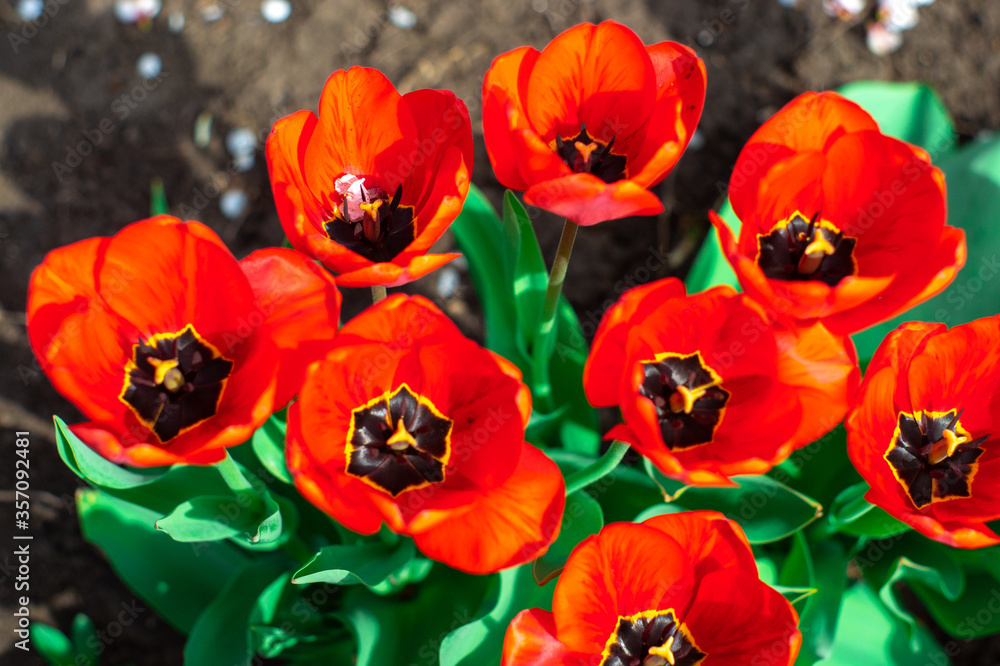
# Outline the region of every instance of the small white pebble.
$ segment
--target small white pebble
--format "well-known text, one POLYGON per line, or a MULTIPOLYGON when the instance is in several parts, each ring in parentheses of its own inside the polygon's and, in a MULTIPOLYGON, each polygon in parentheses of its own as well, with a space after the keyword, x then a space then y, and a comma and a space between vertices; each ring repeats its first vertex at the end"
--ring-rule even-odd
POLYGON ((17 7, 17 12, 22 21, 31 22, 40 17, 44 9, 44 4, 43 0, 19 0, 17 7))
POLYGON ((696 129, 692 136, 688 145, 688 150, 695 152, 699 151, 705 144, 705 138, 703 133, 700 129, 696 129))
POLYGON ((910 30, 918 24, 919 18, 917 7, 912 0, 879 0, 878 18, 888 29, 896 31, 910 30))
POLYGON ((388 14, 390 22, 395 26, 402 29, 411 29, 417 24, 417 17, 415 13, 409 9, 399 5, 395 5, 389 8, 388 14))
POLYGON ((867 28, 866 45, 873 54, 881 56, 890 54, 896 51, 902 46, 903 38, 899 31, 891 30, 881 23, 877 22, 870 23, 867 28))
POLYGON ((194 133, 194 141, 196 146, 200 148, 204 148, 208 146, 211 140, 213 116, 208 112, 202 112, 195 118, 194 133))
POLYGON ((162 60, 156 53, 144 53, 138 59, 136 65, 136 69, 139 75, 145 79, 151 79, 157 77, 162 71, 162 60))
POLYGON ((213 22, 219 20, 223 15, 223 9, 218 5, 213 4, 205 7, 201 10, 202 18, 205 22, 213 22))
POLYGON ((443 299, 449 299, 455 294, 460 284, 460 276, 458 271, 454 268, 450 266, 443 266, 438 272, 436 288, 438 295, 443 299))
POLYGON ((292 4, 287 0, 263 0, 260 7, 260 13, 267 22, 272 23, 281 23, 285 21, 289 18, 292 11, 292 4))
POLYGON ((114 7, 114 14, 119 21, 126 24, 132 24, 151 19, 158 15, 162 7, 161 0, 116 0, 114 7))
POLYGON ((231 189, 222 194, 219 203, 220 209, 224 216, 232 220, 238 219, 247 213, 250 204, 248 195, 242 189, 231 189))
POLYGON ((226 146, 231 155, 235 157, 244 155, 253 154, 257 147, 256 137, 254 131, 245 127, 239 127, 231 130, 226 137, 226 146))
POLYGON ((186 23, 185 15, 181 12, 173 12, 168 18, 168 27, 171 32, 176 34, 182 32, 186 23))
POLYGON ((863 12, 866 7, 866 0, 823 0, 822 4, 825 12, 830 16, 839 18, 842 20, 849 20, 863 12))
POLYGON ((251 170, 255 164, 255 156, 253 152, 245 154, 235 155, 233 159, 233 167, 239 172, 246 172, 251 170))

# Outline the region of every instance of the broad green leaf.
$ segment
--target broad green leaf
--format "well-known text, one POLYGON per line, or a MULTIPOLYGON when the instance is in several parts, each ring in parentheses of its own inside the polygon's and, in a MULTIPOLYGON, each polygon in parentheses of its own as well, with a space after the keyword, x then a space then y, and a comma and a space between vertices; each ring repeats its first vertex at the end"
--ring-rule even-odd
POLYGON ((184 633, 189 632, 200 614, 219 593, 229 580, 249 562, 249 555, 234 545, 226 542, 188 544, 175 541, 165 534, 154 529, 154 524, 161 514, 121 500, 99 490, 87 489, 77 493, 77 506, 81 529, 85 538, 103 551, 117 574, 135 593, 173 626, 184 633))
POLYGON ((286 427, 286 422, 275 413, 252 435, 251 444, 254 452, 266 470, 276 478, 287 484, 292 484, 293 480, 285 465, 285 451, 284 447, 286 427))
MULTIPOLYGON (((343 607, 346 611, 339 616, 351 626, 355 634, 358 647, 357 666, 379 666, 421 664, 435 664, 442 640, 452 631, 478 617, 494 576, 471 576, 443 566, 435 566, 425 582, 407 590, 407 594, 394 596, 377 596, 361 585, 344 589, 343 607)), ((494 657, 499 663, 499 652, 494 657)))
POLYGON ((503 224, 511 246, 518 249, 510 279, 513 287, 515 310, 522 337, 532 349, 537 334, 548 281, 548 272, 530 220, 524 208, 513 192, 509 190, 505 193, 503 207, 503 224))
POLYGON ((802 648, 796 664, 813 664, 817 659, 827 657, 833 648, 835 633, 846 583, 847 556, 839 542, 831 539, 816 543, 809 543, 801 533, 797 533, 793 545, 793 550, 786 561, 779 581, 783 586, 808 587, 816 590, 815 594, 808 596, 800 613, 800 628, 803 634, 802 648), (805 585, 795 581, 802 580, 804 567, 811 582, 805 585))
MULTIPOLYGON (((649 506, 662 502, 662 496, 650 478, 641 471, 620 463, 613 471, 588 487, 588 493, 600 503, 606 523, 625 521, 631 521, 649 506)), ((569 476, 596 462, 595 457, 567 451, 550 449, 545 452, 558 464, 564 476, 569 476)))
POLYGON ((933 579, 929 585, 918 579, 907 580, 907 584, 920 599, 938 625, 947 633, 958 638, 967 640, 989 636, 1000 633, 1000 591, 993 576, 980 572, 966 573, 964 589, 958 596, 950 599, 950 592, 933 579))
POLYGON ((842 423, 819 439, 802 448, 793 451, 785 463, 768 473, 769 477, 807 495, 824 506, 830 506, 839 493, 846 487, 863 481, 847 455, 846 431, 842 423), (797 468, 797 472, 789 471, 797 468))
POLYGON ((558 306, 556 323, 557 329, 556 347, 550 359, 549 368, 553 395, 557 406, 567 406, 565 417, 560 422, 560 439, 563 449, 587 455, 596 455, 599 451, 602 438, 598 431, 598 414, 589 404, 583 386, 583 371, 589 351, 577 315, 565 298, 561 298, 558 306))
POLYGON ((460 214, 450 227, 457 243, 468 260, 469 271, 484 313, 486 346, 515 363, 522 371, 530 365, 525 343, 520 334, 511 282, 506 278, 513 275, 513 262, 507 258, 512 252, 502 224, 490 203, 477 187, 470 186, 468 195, 460 214), (497 276, 504 276, 503 281, 497 276))
POLYGON ((736 488, 709 488, 690 486, 680 489, 674 496, 674 503, 689 510, 714 510, 739 523, 751 544, 767 543, 783 539, 797 532, 817 519, 822 515, 822 506, 814 500, 766 476, 735 476, 731 479, 740 486, 736 488))
MULTIPOLYGON (((689 294, 693 294, 717 285, 728 285, 739 290, 739 283, 731 266, 722 251, 717 234, 710 224, 706 237, 685 280, 686 287, 689 294)), ((734 233, 738 236, 741 225, 727 198, 718 212, 732 229, 734 233)))
POLYGON ((234 496, 200 496, 183 503, 167 516, 156 522, 156 528, 168 534, 174 539, 182 542, 213 541, 242 536, 251 537, 255 534, 259 519, 248 507, 241 506, 234 496))
POLYGON ((868 536, 881 537, 894 535, 910 530, 909 526, 891 516, 882 509, 869 503, 864 497, 869 488, 868 483, 862 482, 845 488, 837 497, 831 505, 829 519, 831 526, 841 532, 854 536, 868 536))
POLYGON ((256 661, 250 643, 248 625, 255 603, 259 596, 274 580, 276 576, 282 575, 281 558, 268 558, 255 561, 241 570, 226 586, 198 618, 185 645, 184 654, 184 666, 216 666, 223 664, 230 666, 249 666, 256 661))
POLYGON ((293 574, 292 582, 296 584, 323 583, 342 585, 351 585, 362 584, 370 587, 379 584, 412 559, 415 551, 411 539, 401 539, 397 544, 369 543, 355 546, 337 545, 325 547, 309 562, 293 574))
POLYGON ((540 586, 559 576, 572 550, 585 538, 600 531, 604 524, 603 514, 599 503, 584 491, 580 490, 571 494, 567 498, 559 535, 546 552, 532 563, 532 574, 540 586))
POLYGON ((97 453, 80 440, 57 415, 54 419, 56 431, 56 442, 59 455, 70 469, 81 478, 95 486, 108 489, 130 489, 148 484, 162 476, 165 470, 161 468, 150 470, 134 470, 123 467, 109 461, 97 453))
POLYGON ((537 585, 529 564, 520 567, 502 571, 497 578, 499 582, 499 593, 489 612, 475 620, 457 628, 447 635, 441 643, 440 654, 440 666, 486 666, 499 663, 506 629, 510 622, 521 610, 533 608, 550 609, 555 582, 551 581, 543 586, 537 585))
POLYGON ((889 321, 853 336, 861 361, 867 362, 886 335, 903 322, 912 321, 939 322, 952 326, 1000 313, 1000 290, 997 286, 1000 275, 1000 235, 989 211, 1000 208, 1000 137, 974 141, 943 157, 937 164, 945 174, 947 187, 948 223, 965 231, 968 254, 965 266, 950 285, 939 295, 889 321))
POLYGON ((76 653, 70 640, 60 630, 40 622, 33 622, 30 626, 30 644, 51 666, 74 666, 76 653))
MULTIPOLYGON (((843 598, 843 605, 837 622, 835 638, 831 653, 824 659, 815 663, 819 666, 858 666, 862 665, 909 666, 948 666, 950 661, 942 648, 922 627, 916 633, 918 649, 912 649, 905 626, 886 609, 872 590, 861 582, 846 591, 843 598)), ((799 663, 811 663, 800 659, 799 663)))
MULTIPOLYGON (((800 587, 789 587, 777 585, 772 585, 773 588, 781 594, 794 606, 800 606, 811 596, 817 592, 816 588, 800 587)), ((802 611, 801 606, 798 610, 802 611)))
POLYGON ((922 147, 936 160, 953 149, 956 137, 955 129, 949 113, 937 93, 925 84, 913 82, 858 81, 843 85, 838 89, 839 93, 858 104, 873 116, 883 133, 922 147))

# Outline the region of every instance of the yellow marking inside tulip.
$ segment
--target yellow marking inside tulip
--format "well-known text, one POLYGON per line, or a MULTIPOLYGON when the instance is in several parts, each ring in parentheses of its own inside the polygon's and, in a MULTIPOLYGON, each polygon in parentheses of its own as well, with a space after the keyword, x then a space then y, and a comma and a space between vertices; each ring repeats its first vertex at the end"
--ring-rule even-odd
POLYGON ((591 155, 599 146, 594 141, 586 144, 580 141, 574 141, 574 147, 581 157, 584 163, 588 161, 591 155))
POLYGON ((834 253, 836 249, 825 237, 822 232, 821 228, 817 228, 814 232, 812 241, 805 249, 797 267, 799 274, 808 275, 814 273, 819 267, 823 260, 826 256, 834 253))
POLYGON ((928 457, 929 464, 935 465, 947 458, 952 456, 960 445, 972 441, 969 436, 961 434, 957 434, 951 430, 945 429, 942 434, 942 438, 934 444, 928 457))

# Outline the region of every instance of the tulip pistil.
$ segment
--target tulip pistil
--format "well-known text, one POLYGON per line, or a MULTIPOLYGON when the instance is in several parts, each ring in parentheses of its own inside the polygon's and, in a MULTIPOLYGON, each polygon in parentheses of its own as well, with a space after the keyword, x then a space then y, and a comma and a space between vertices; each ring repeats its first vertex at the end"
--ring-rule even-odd
POLYGON ((177 333, 159 334, 133 345, 132 357, 126 364, 123 390, 119 397, 130 409, 140 422, 154 432, 161 442, 166 442, 208 418, 216 414, 221 396, 234 364, 197 333, 191 324, 177 333))
POLYGON ((974 438, 961 424, 959 411, 939 412, 919 411, 912 413, 900 413, 893 437, 884 458, 916 508, 922 508, 935 502, 971 496, 971 485, 978 468, 978 459, 984 452, 979 446, 989 438, 989 434, 974 438))
POLYGON ((554 147, 559 157, 576 173, 588 173, 596 176, 607 183, 612 183, 625 178, 626 156, 611 152, 615 139, 614 135, 605 143, 593 138, 588 134, 585 124, 581 124, 580 133, 575 137, 565 139, 557 134, 555 139, 554 147))
POLYGON ((657 354, 654 359, 642 362, 643 380, 639 387, 639 394, 652 402, 664 442, 668 448, 675 451, 711 442, 716 428, 722 417, 731 394, 721 387, 722 379, 714 370, 703 362, 699 352, 687 355, 668 353, 657 354))
POLYGON ((856 264, 853 254, 856 243, 856 238, 845 236, 834 224, 821 219, 818 212, 808 221, 801 213, 796 212, 786 220, 781 221, 767 234, 758 234, 758 248, 757 263, 768 278, 786 280, 815 280, 823 282, 829 286, 835 286, 845 277, 856 274, 856 264))
POLYGON ((402 186, 398 185, 391 199, 386 191, 377 185, 369 186, 365 184, 366 178, 347 174, 336 180, 335 190, 344 200, 336 207, 323 226, 326 233, 332 240, 373 261, 390 261, 415 239, 415 230, 412 207, 401 206, 402 186))
POLYGON ((678 622, 673 608, 661 611, 655 610, 641 612, 631 616, 620 616, 615 630, 607 641, 599 666, 699 666, 708 655, 698 648, 685 624, 678 622))
POLYGON ((427 398, 413 392, 404 382, 393 391, 385 393, 352 411, 352 419, 346 442, 346 473, 394 496, 402 492, 442 482, 445 477, 446 467, 451 451, 450 439, 453 421, 439 412, 427 398))

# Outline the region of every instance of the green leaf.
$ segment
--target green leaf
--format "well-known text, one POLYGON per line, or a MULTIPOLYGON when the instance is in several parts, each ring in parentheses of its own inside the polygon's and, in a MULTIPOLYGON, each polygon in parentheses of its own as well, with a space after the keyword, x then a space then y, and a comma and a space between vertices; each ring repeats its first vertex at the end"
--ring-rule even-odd
POLYGON ((218 594, 230 579, 248 563, 250 557, 236 546, 225 542, 188 544, 175 541, 165 534, 154 529, 154 524, 161 514, 121 500, 99 490, 87 489, 77 493, 77 508, 82 532, 86 539, 103 550, 118 576, 142 599, 173 626, 184 633, 189 632, 200 614, 218 594))
POLYGON ((735 476, 731 479, 740 486, 736 488, 709 488, 688 486, 676 492, 674 502, 687 510, 700 510, 705 509, 718 511, 740 524, 752 544, 767 543, 783 539, 797 532, 817 519, 822 515, 822 506, 811 498, 782 484, 767 476, 735 476))
POLYGON ((151 216, 165 215, 169 213, 169 210, 166 198, 163 180, 158 177, 151 179, 151 189, 150 204, 151 216))
POLYGON ((402 539, 395 545, 380 543, 369 543, 355 546, 337 545, 324 547, 314 558, 293 574, 292 582, 296 584, 325 583, 344 585, 362 584, 370 587, 378 584, 387 579, 391 574, 407 564, 413 557, 415 552, 412 541, 408 539, 402 539))
POLYGON ((548 282, 548 272, 530 220, 524 208, 513 192, 509 190, 505 193, 503 207, 503 223, 510 245, 517 248, 512 273, 508 278, 512 283, 516 316, 523 339, 529 342, 529 349, 533 346, 537 335, 548 282))
POLYGON ((149 484, 162 476, 165 470, 159 468, 152 470, 133 470, 122 467, 102 457, 79 439, 57 415, 54 419, 56 431, 56 442, 59 455, 70 469, 81 478, 95 486, 108 489, 129 489, 149 484))
POLYGON ((952 326, 1000 313, 1000 292, 996 282, 1000 275, 1000 236, 988 211, 1000 208, 1000 136, 984 140, 978 140, 942 157, 936 164, 945 174, 947 186, 948 224, 965 230, 968 253, 966 264, 949 287, 937 296, 891 320, 853 336, 861 361, 867 362, 886 335, 902 323, 908 321, 940 322, 952 326))
POLYGON ((155 527, 171 536, 175 540, 183 542, 213 541, 253 534, 255 525, 259 522, 247 508, 239 505, 237 498, 230 496, 201 496, 183 503, 167 516, 157 521, 155 527))
MULTIPOLYGON (((824 659, 815 663, 819 666, 854 666, 874 664, 889 666, 947 666, 951 663, 941 646, 921 627, 916 633, 918 649, 914 650, 907 636, 906 629, 880 602, 872 590, 860 582, 847 590, 843 598, 843 606, 837 621, 835 637, 831 653, 824 659)), ((800 659, 799 663, 807 664, 812 663, 800 659)))
POLYGON ((97 648, 100 643, 96 641, 96 629, 91 619, 85 613, 78 613, 73 620, 71 628, 72 643, 78 656, 74 666, 97 666, 98 660, 97 648))
MULTIPOLYGON (((739 284, 734 271, 723 253, 714 228, 710 226, 706 237, 685 280, 688 293, 696 293, 714 286, 727 285, 739 290, 739 284)), ((734 232, 738 236, 741 225, 727 198, 718 212, 734 232)))
POLYGON ((74 666, 75 653, 72 643, 62 632, 55 628, 39 622, 35 622, 30 625, 30 643, 41 656, 53 666, 74 666))
POLYGON ((482 666, 499 663, 503 642, 507 627, 516 614, 524 609, 537 607, 546 610, 551 608, 552 597, 556 583, 552 581, 543 586, 537 585, 529 565, 502 571, 499 575, 499 593, 489 612, 475 620, 459 627, 447 635, 441 643, 440 652, 440 666, 482 666))
POLYGON ((604 524, 603 515, 600 504, 584 491, 580 490, 568 496, 558 537, 545 554, 536 559, 532 564, 532 574, 540 586, 557 577, 564 567, 565 563, 573 549, 585 538, 600 531, 604 524))
POLYGON ((280 558, 269 558, 256 561, 242 569, 225 587, 198 618, 185 645, 184 654, 184 666, 217 666, 221 664, 236 666, 249 666, 255 661, 249 638, 248 623, 258 597, 279 575, 283 576, 280 558))
POLYGON ((937 624, 947 633, 958 638, 969 640, 993 635, 1000 632, 1000 592, 993 577, 981 572, 967 573, 963 592, 951 599, 951 592, 941 587, 936 580, 929 585, 916 578, 906 582, 923 603, 937 624))
POLYGON ((863 107, 875 119, 883 133, 922 147, 935 160, 952 150, 955 144, 955 128, 947 109, 935 91, 925 84, 913 82, 858 81, 843 85, 838 89, 839 93, 863 107))
POLYGON ((868 536, 879 537, 890 536, 910 530, 909 526, 891 516, 882 509, 869 503, 864 496, 869 489, 867 482, 860 482, 844 489, 831 504, 829 519, 831 526, 841 532, 854 536, 868 536))
POLYGON ((254 452, 266 470, 276 478, 287 484, 293 484, 293 480, 285 465, 285 451, 284 447, 286 428, 286 422, 275 413, 259 428, 255 432, 250 442, 254 452))
POLYGON ((814 588, 817 592, 807 597, 800 615, 800 628, 803 634, 802 648, 796 664, 812 664, 818 659, 828 656, 833 648, 837 623, 846 582, 847 556, 839 542, 833 540, 811 543, 799 532, 794 538, 792 551, 783 566, 779 582, 786 586, 814 588), (804 578, 810 581, 803 585, 804 578))
MULTIPOLYGON (((489 588, 496 576, 471 576, 443 566, 435 566, 425 583, 408 589, 406 596, 377 596, 361 585, 344 589, 343 608, 349 609, 339 616, 353 628, 358 646, 356 666, 381 666, 435 663, 439 648, 448 633, 478 617, 489 588)), ((492 659, 499 661, 499 653, 494 653, 492 659)))
MULTIPOLYGON (((661 502, 662 497, 652 480, 643 472, 620 463, 614 470, 588 487, 588 493, 601 504, 605 522, 632 521, 634 517, 651 505, 661 502)), ((554 449, 550 449, 545 452, 557 463, 564 476, 570 476, 596 462, 597 458, 572 452, 554 449)))

